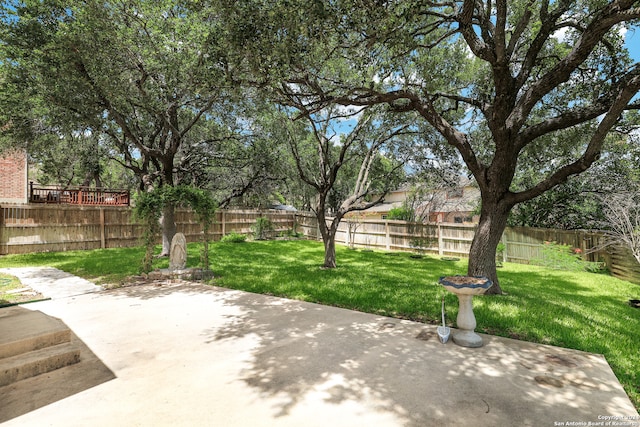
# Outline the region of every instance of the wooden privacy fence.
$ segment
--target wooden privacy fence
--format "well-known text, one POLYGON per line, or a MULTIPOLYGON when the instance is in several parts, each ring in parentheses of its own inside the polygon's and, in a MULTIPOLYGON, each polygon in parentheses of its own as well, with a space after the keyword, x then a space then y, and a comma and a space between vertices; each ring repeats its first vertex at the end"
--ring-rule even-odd
MULTIPOLYGON (((340 223, 335 242, 356 247, 406 251, 421 251, 446 256, 468 256, 472 240, 475 233, 475 225, 454 224, 450 223, 427 224, 390 220, 362 220, 346 218, 340 223)), ((532 259, 541 258, 544 242, 555 242, 568 245, 581 250, 583 259, 590 261, 604 262, 615 277, 640 284, 640 265, 635 260, 628 249, 616 247, 603 250, 591 251, 602 243, 603 234, 581 230, 574 231, 517 227, 507 227, 502 237, 504 246, 503 261, 529 264, 532 259)), ((307 213, 297 213, 298 228, 309 238, 321 239, 315 216, 307 213)))
MULTIPOLYGON (((102 248, 129 247, 139 245, 143 230, 142 225, 133 221, 131 208, 126 207, 106 206, 97 207, 84 206, 33 204, 0 207, 0 255, 36 252, 97 249, 102 248)), ((294 229, 295 213, 268 210, 262 211, 218 210, 210 232, 212 240, 218 240, 224 235, 233 231, 246 234, 251 232, 251 227, 258 217, 265 216, 272 220, 276 232, 294 229)), ((202 238, 202 227, 191 210, 178 209, 175 216, 177 231, 184 233, 188 241, 196 241, 202 238)))
MULTIPOLYGON (((0 207, 0 255, 35 252, 96 249, 101 248, 128 247, 139 245, 143 230, 141 225, 132 221, 132 208, 112 206, 87 206, 31 204, 0 207)), ((447 256, 467 256, 475 231, 475 225, 442 223, 438 224, 407 223, 403 221, 383 220, 363 220, 346 218, 341 222, 336 238, 337 243, 362 247, 406 251, 421 251, 447 256)), ((585 260, 605 262, 614 276, 640 284, 640 266, 626 249, 617 248, 589 253, 591 249, 600 245, 603 235, 594 232, 539 229, 522 227, 508 227, 501 238, 505 247, 503 261, 526 263, 541 256, 544 241, 553 241, 581 249, 585 260)), ((224 235, 234 232, 248 234, 258 217, 265 216, 273 222, 276 232, 295 229, 311 239, 320 239, 316 218, 311 213, 247 210, 218 210, 211 231, 212 240, 218 240, 224 235)), ((177 231, 184 233, 188 241, 201 240, 203 230, 191 210, 177 209, 176 214, 177 231)))
MULTIPOLYGON (((435 224, 412 223, 394 220, 359 220, 347 218, 341 221, 336 236, 336 242, 357 247, 374 248, 389 250, 410 251, 416 250, 450 256, 468 256, 475 229, 475 225, 441 223, 435 224)), ((321 239, 315 216, 311 214, 297 213, 298 226, 304 235, 316 239, 321 239)))

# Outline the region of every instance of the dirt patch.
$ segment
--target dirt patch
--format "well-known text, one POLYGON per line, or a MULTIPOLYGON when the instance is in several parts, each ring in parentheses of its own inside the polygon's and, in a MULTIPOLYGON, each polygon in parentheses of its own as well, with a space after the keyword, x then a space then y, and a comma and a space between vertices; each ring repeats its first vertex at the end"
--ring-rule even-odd
POLYGON ((171 278, 159 279, 154 277, 150 277, 146 276, 131 276, 118 283, 110 284, 102 284, 103 288, 107 290, 131 287, 149 285, 158 287, 171 285, 188 284, 195 283, 192 281, 183 279, 171 278))
POLYGON ((557 388, 561 388, 564 386, 562 381, 556 378, 550 377, 551 376, 546 376, 542 375, 544 376, 536 376, 534 379, 537 383, 543 386, 551 386, 557 388))
POLYGON ((460 285, 484 285, 488 280, 484 278, 479 278, 467 276, 448 276, 441 279, 442 280, 453 284, 460 285))
POLYGON ((568 358, 563 356, 547 354, 545 357, 546 362, 549 363, 561 366, 572 368, 578 367, 578 364, 576 363, 572 360, 568 358))
POLYGON ((415 338, 421 340, 426 341, 432 338, 438 337, 437 336, 437 334, 435 332, 426 330, 422 330, 415 338))
POLYGON ((378 327, 378 331, 379 330, 391 329, 395 327, 395 323, 391 322, 384 322, 378 327))
POLYGON ((145 285, 161 286, 168 285, 189 284, 198 283, 202 284, 213 279, 214 275, 211 270, 204 271, 199 268, 192 268, 188 269, 175 271, 163 270, 155 270, 147 274, 143 274, 127 277, 118 283, 106 283, 100 285, 106 290, 145 285))

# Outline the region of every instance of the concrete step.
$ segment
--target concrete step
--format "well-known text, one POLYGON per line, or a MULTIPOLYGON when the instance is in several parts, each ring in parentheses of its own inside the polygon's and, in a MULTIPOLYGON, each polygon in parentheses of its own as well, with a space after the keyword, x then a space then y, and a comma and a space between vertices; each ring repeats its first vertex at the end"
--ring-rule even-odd
POLYGON ((0 308, 0 360, 6 358, 65 343, 69 343, 71 339, 71 330, 60 320, 46 315, 39 311, 28 310, 18 306, 0 308))
POLYGON ((32 377, 80 362, 80 350, 79 346, 69 343, 65 343, 2 359, 0 359, 0 387, 6 385, 28 378, 32 377))

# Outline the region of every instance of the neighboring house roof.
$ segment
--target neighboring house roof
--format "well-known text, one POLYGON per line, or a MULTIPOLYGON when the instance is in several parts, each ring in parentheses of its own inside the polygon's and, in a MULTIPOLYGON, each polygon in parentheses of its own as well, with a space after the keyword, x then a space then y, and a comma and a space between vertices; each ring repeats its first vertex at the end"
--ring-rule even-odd
MULTIPOLYGON (((424 201, 417 206, 418 211, 435 213, 454 212, 470 212, 476 209, 480 198, 480 192, 472 180, 464 176, 458 178, 459 186, 436 190, 426 196, 424 201)), ((383 203, 362 211, 364 213, 384 213, 389 212, 392 208, 402 207, 411 191, 409 187, 402 187, 398 189, 390 191, 385 197, 383 203)))
POLYGON ((384 213, 388 212, 392 209, 395 208, 402 207, 403 203, 404 202, 393 202, 391 203, 384 203, 376 205, 363 211, 363 212, 370 213, 384 213))
POLYGON ((427 209, 433 212, 466 212, 475 210, 481 197, 479 189, 469 186, 465 187, 448 190, 442 190, 434 195, 433 199, 420 205, 419 209, 427 209))
POLYGON ((298 210, 294 207, 290 205, 286 205, 278 204, 277 205, 273 205, 269 208, 275 210, 291 211, 294 212, 298 210))

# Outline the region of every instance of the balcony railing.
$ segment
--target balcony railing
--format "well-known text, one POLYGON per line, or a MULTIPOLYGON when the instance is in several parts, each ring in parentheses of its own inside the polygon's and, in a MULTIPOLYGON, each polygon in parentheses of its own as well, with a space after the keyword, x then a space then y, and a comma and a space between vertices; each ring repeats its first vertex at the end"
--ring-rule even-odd
POLYGON ((101 206, 105 205, 114 206, 129 206, 130 202, 130 194, 129 190, 112 189, 103 189, 84 187, 66 187, 64 188, 56 186, 35 186, 31 181, 29 199, 30 203, 50 203, 80 205, 86 205, 101 206))

